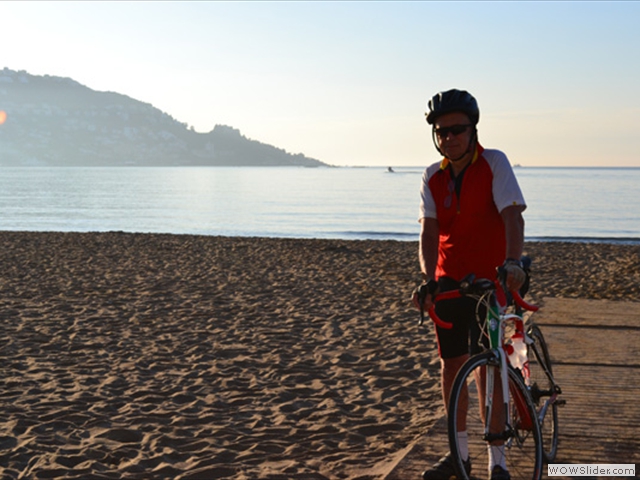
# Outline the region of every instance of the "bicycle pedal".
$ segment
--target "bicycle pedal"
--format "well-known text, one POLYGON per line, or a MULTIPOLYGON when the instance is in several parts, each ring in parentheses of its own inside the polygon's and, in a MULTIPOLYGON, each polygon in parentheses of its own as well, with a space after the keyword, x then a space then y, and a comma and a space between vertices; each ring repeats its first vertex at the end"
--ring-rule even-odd
POLYGON ((559 406, 563 406, 566 405, 566 400, 562 399, 557 399, 554 403, 559 406))

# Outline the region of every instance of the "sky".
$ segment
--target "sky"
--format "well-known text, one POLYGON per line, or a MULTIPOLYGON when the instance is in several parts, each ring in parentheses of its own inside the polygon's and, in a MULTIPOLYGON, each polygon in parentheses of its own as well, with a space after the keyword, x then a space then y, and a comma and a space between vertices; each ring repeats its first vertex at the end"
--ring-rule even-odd
POLYGON ((426 2, 388 1, 247 2, 169 1, 0 2, 0 68, 71 78, 96 91, 113 91, 149 103, 200 132, 210 132, 216 124, 233 126, 247 137, 338 166, 425 166, 438 160, 424 116, 427 101, 437 92, 454 88, 469 90, 476 98, 480 108, 479 139, 484 147, 504 150, 512 163, 524 166, 640 166, 640 1, 426 2))

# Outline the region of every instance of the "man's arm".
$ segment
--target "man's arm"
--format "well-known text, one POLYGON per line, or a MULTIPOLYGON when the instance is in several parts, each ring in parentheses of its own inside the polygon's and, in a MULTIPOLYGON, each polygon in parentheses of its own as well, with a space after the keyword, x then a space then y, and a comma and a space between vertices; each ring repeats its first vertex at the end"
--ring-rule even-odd
POLYGON ((520 259, 524 248, 524 220, 522 216, 522 213, 525 207, 523 206, 508 206, 502 210, 501 215, 505 226, 506 242, 506 258, 520 259))
MULTIPOLYGON (((421 229, 419 245, 419 261, 422 273, 422 277, 425 282, 430 280, 435 281, 435 273, 438 255, 439 228, 437 220, 432 218, 421 218, 421 229)), ((420 297, 416 289, 413 296, 413 302, 416 307, 428 310, 433 307, 432 296, 433 290, 428 291, 421 307, 419 299, 420 297)), ((429 283, 427 287, 429 290, 429 283)))
MULTIPOLYGON (((522 214, 525 208, 524 206, 508 206, 501 211, 501 215, 505 226, 506 244, 506 253, 505 258, 519 260, 522 255, 524 247, 524 221, 522 214)), ((525 281, 524 271, 521 273, 512 271, 508 268, 507 284, 507 288, 511 290, 516 290, 520 288, 525 281)))
POLYGON ((435 272, 437 263, 438 255, 439 227, 438 221, 433 218, 421 218, 421 229, 419 247, 419 257, 420 265, 423 277, 423 280, 435 279, 435 272))

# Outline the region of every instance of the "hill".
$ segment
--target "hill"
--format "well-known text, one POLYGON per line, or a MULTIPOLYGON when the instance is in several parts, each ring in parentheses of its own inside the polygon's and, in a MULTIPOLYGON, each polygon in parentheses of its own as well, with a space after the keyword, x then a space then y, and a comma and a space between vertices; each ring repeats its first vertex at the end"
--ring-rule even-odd
POLYGON ((282 149, 247 138, 237 129, 219 124, 209 133, 198 133, 151 105, 118 93, 95 91, 71 79, 52 76, 37 76, 4 68, 0 73, 0 111, 6 112, 6 119, 0 127, 0 166, 196 166, 299 166, 314 167, 327 165, 317 160, 298 154, 291 154, 282 149))

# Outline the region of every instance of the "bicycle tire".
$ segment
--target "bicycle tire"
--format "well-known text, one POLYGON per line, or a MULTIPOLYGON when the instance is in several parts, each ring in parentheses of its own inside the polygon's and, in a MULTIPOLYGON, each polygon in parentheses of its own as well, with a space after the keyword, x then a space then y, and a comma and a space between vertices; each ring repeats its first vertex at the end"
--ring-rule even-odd
MULTIPOLYGON (((534 344, 529 346, 528 355, 530 374, 531 395, 539 415, 544 406, 544 398, 550 396, 549 393, 541 395, 540 392, 550 392, 554 390, 554 386, 552 365, 547 344, 541 331, 537 325, 534 324, 529 327, 528 333, 529 337, 533 339, 534 344), (548 375, 545 371, 545 366, 549 373, 548 375)), ((543 450, 545 461, 550 464, 555 459, 557 452, 559 438, 558 421, 558 406, 557 402, 553 402, 549 406, 540 424, 543 443, 543 450)))
MULTIPOLYGON (((479 476, 468 475, 463 466, 456 428, 459 417, 458 406, 464 399, 464 386, 468 394, 468 406, 466 418, 466 429, 468 437, 468 448, 472 466, 477 471, 487 472, 489 459, 488 452, 488 444, 484 437, 484 423, 482 419, 479 396, 477 394, 475 376, 488 366, 499 366, 499 359, 492 350, 471 357, 460 369, 453 384, 448 405, 448 432, 450 448, 457 474, 458 480, 471 480, 479 476)), ((508 376, 510 393, 509 418, 513 428, 512 435, 505 443, 506 464, 512 479, 540 480, 542 473, 543 451, 539 425, 536 419, 536 412, 528 390, 517 371, 508 365, 508 376), (516 404, 515 396, 519 397, 521 406, 529 419, 528 429, 523 428, 516 404)), ((496 393, 500 403, 503 403, 502 394, 496 393)), ((486 472, 480 476, 486 478, 486 472)), ((495 375, 499 377, 498 370, 495 375)))

